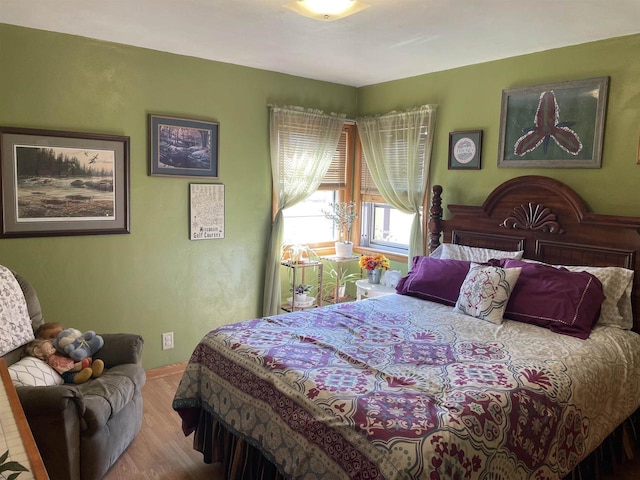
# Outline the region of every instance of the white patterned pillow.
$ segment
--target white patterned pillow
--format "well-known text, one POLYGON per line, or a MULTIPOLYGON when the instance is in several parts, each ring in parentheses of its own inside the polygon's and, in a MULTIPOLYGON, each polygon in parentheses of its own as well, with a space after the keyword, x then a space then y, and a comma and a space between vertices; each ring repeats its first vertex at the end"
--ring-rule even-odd
POLYGON ((62 377, 50 366, 45 362, 37 358, 28 356, 23 358, 9 367, 8 366, 9 374, 15 386, 46 386, 59 385, 63 383, 62 377))
POLYGON ((461 260, 479 263, 487 262, 491 259, 500 259, 504 258, 517 259, 521 259, 523 255, 523 251, 505 251, 492 249, 473 247, 462 245, 445 243, 439 246, 434 253, 438 252, 438 258, 443 259, 461 260))
POLYGON ((0 265, 0 356, 4 355, 18 347, 27 343, 34 339, 34 335, 30 318, 25 298, 21 288, 11 271, 7 268, 0 265))
POLYGON ((472 263, 468 273, 461 287, 459 296, 455 308, 465 314, 496 324, 502 324, 503 315, 512 291, 521 272, 521 268, 505 268, 490 266, 485 266, 472 263))
POLYGON ((571 271, 585 271, 593 275, 598 278, 602 284, 606 300, 602 303, 600 316, 596 325, 610 325, 619 327, 625 329, 631 329, 633 326, 633 318, 631 296, 633 285, 634 270, 618 267, 564 266, 571 271))

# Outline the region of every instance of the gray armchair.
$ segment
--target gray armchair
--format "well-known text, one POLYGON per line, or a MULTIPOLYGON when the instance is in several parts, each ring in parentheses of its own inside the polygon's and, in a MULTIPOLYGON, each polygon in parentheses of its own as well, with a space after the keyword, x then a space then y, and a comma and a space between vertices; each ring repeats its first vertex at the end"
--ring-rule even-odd
MULTIPOLYGON (((142 420, 142 400, 141 389, 147 379, 141 365, 142 337, 132 334, 101 334, 105 345, 92 357, 103 359, 106 368, 102 376, 79 385, 69 384, 42 387, 20 386, 16 389, 37 445, 51 480, 96 480, 102 478, 129 445, 140 429, 142 420)), ((25 279, 14 273, 25 295, 34 331, 43 321, 40 304, 35 291, 25 279)), ((3 356, 9 366, 19 360, 24 349, 24 345, 3 356)))

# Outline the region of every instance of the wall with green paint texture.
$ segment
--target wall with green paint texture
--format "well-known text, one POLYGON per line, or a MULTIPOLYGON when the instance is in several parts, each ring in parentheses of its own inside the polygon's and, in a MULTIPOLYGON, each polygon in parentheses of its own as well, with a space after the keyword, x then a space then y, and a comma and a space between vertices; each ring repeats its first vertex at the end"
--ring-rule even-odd
POLYGON ((7 126, 125 135, 131 138, 130 181, 131 234, 121 235, 0 239, 0 263, 23 274, 37 289, 46 319, 84 330, 103 332, 138 332, 145 338, 144 365, 145 369, 187 360, 200 337, 217 326, 258 316, 261 312, 265 254, 271 222, 271 192, 267 104, 302 105, 355 116, 357 95, 354 88, 264 71, 77 37, 0 24, 0 125, 7 126), (147 117, 149 113, 205 119, 220 122, 220 176, 218 180, 148 176, 147 117), (188 240, 188 184, 195 182, 225 184, 226 197, 226 236, 223 240, 195 241, 188 240), (176 348, 161 351, 161 333, 174 331, 176 348))
POLYGON ((500 183, 516 176, 533 174, 550 176, 566 183, 579 193, 593 210, 599 213, 619 215, 640 215, 640 165, 636 165, 640 117, 640 36, 634 35, 558 49, 460 68, 364 87, 358 90, 358 106, 360 115, 373 115, 423 104, 438 104, 438 109, 431 168, 432 184, 441 184, 444 189, 444 204, 481 204, 486 195, 500 183), (608 104, 603 145, 602 169, 497 168, 497 163, 502 90, 604 76, 610 76, 608 104), (483 129, 482 170, 448 170, 447 165, 449 131, 483 129))
POLYGON ((145 338, 144 367, 149 368, 187 360, 195 344, 210 328, 260 315, 265 252, 270 228, 271 200, 267 104, 294 104, 345 113, 350 117, 382 113, 428 103, 439 104, 432 163, 432 182, 445 186, 445 203, 479 203, 500 182, 521 174, 550 175, 569 184, 599 213, 640 215, 640 166, 636 165, 640 103, 640 36, 617 38, 419 76, 358 89, 281 74, 76 37, 0 24, 0 125, 125 135, 131 137, 131 235, 0 239, 0 263, 20 272, 36 286, 47 319, 84 330, 140 332, 145 338), (497 169, 497 155, 501 94, 503 89, 608 75, 610 80, 602 169, 497 169), (188 184, 199 179, 148 177, 147 113, 199 118, 220 122, 220 179, 210 181, 226 185, 226 238, 222 240, 188 241, 188 184), (448 132, 466 129, 484 130, 482 170, 447 170, 448 132), (175 332, 176 349, 161 351, 161 332, 175 332))

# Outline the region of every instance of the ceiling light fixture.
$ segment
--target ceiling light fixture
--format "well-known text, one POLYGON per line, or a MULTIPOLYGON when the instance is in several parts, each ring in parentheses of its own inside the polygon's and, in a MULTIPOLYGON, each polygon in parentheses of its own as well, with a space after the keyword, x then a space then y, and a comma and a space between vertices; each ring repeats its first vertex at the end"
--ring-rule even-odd
POLYGON ((321 21, 331 21, 343 18, 360 11, 370 6, 357 0, 296 0, 283 6, 299 14, 321 21))

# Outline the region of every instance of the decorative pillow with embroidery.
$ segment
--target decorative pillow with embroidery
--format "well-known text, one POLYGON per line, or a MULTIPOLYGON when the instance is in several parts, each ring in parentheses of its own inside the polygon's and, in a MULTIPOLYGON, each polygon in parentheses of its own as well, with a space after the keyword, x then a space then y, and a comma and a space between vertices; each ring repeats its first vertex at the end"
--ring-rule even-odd
POLYGON ((34 335, 31 321, 27 307, 26 300, 18 282, 10 270, 4 266, 0 266, 0 356, 4 355, 18 347, 27 343, 34 339, 34 335))
POLYGON ((455 308, 465 314, 496 324, 502 324, 503 315, 511 294, 521 272, 521 268, 503 268, 496 266, 487 266, 471 263, 469 271, 461 287, 458 299, 455 308))
POLYGON ((16 387, 21 386, 46 386, 59 385, 63 383, 62 377, 50 366, 46 362, 34 357, 27 356, 8 367, 9 373, 13 383, 16 387))
POLYGON ((504 258, 521 259, 523 255, 523 251, 505 251, 492 249, 473 247, 462 245, 445 243, 440 245, 434 252, 437 258, 444 259, 464 260, 479 263, 483 263, 487 262, 491 259, 500 259, 504 258))

